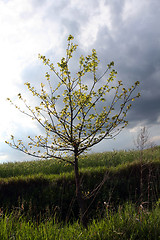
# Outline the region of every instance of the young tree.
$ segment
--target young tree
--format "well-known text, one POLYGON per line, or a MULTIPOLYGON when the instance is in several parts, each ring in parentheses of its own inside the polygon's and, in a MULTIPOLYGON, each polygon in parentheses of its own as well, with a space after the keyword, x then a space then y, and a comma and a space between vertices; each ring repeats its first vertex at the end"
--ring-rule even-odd
MULTIPOLYGON (((33 137, 28 136, 29 142, 27 146, 20 140, 16 141, 13 135, 11 136, 12 142, 6 141, 10 146, 32 156, 44 159, 52 158, 53 159, 60 159, 73 165, 76 185, 76 195, 80 210, 80 214, 83 225, 86 225, 85 208, 85 197, 81 188, 78 164, 78 159, 80 155, 90 148, 102 141, 103 139, 115 137, 128 123, 126 120, 127 113, 131 106, 131 101, 140 96, 139 92, 134 98, 132 95, 139 83, 138 81, 128 89, 124 87, 122 81, 115 81, 117 73, 113 68, 114 62, 108 64, 103 74, 99 76, 97 73, 99 61, 95 49, 92 50, 92 54, 85 57, 81 56, 79 60, 79 70, 73 78, 69 69, 69 64, 74 52, 76 51, 77 45, 73 44, 73 36, 69 35, 65 59, 64 56, 58 64, 59 71, 56 70, 54 64, 44 56, 39 55, 39 57, 55 76, 57 80, 57 84, 55 88, 56 80, 52 83, 48 71, 45 75, 48 87, 41 83, 40 86, 40 91, 36 90, 29 82, 25 83, 32 95, 40 100, 39 105, 34 107, 30 106, 20 93, 17 95, 24 104, 26 108, 24 112, 21 108, 14 104, 20 111, 38 122, 44 130, 45 134, 33 137), (74 156, 72 161, 64 155, 70 153, 74 156), (110 100, 107 107, 106 99, 110 100), (108 78, 105 76, 108 72, 108 78)), ((7 99, 13 104, 9 98, 7 99)))
MULTIPOLYGON (((142 206, 144 194, 144 173, 146 166, 145 158, 144 154, 144 150, 150 147, 153 147, 153 143, 151 141, 150 143, 149 135, 147 127, 143 126, 144 127, 141 127, 137 135, 137 138, 135 142, 136 146, 139 151, 140 171, 140 202, 142 206)), ((148 205, 149 207, 150 199, 150 194, 151 176, 151 172, 152 170, 150 166, 149 168, 149 173, 147 178, 148 182, 148 205)))

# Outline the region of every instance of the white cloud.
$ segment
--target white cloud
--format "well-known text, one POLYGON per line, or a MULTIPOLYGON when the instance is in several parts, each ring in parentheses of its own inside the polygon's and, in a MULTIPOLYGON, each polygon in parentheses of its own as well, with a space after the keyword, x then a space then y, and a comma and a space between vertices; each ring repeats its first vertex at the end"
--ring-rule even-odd
POLYGON ((160 123, 160 115, 157 120, 157 123, 160 123))
POLYGON ((160 134, 159 136, 155 136, 151 138, 151 142, 160 142, 160 134))
POLYGON ((122 18, 123 16, 123 21, 130 21, 128 20, 133 19, 142 14, 142 12, 145 13, 148 7, 149 3, 149 1, 144 0, 138 1, 140 0, 128 0, 130 1, 125 1, 124 10, 123 8, 123 13, 122 18))
POLYGON ((7 162, 8 156, 9 155, 0 155, 0 163, 2 163, 7 162))
POLYGON ((132 128, 128 131, 131 133, 136 133, 141 129, 139 128, 141 127, 137 126, 132 128))
POLYGON ((22 73, 26 66, 30 65, 34 65, 36 66, 39 62, 38 57, 38 53, 45 54, 52 46, 56 47, 59 43, 59 37, 58 39, 59 32, 58 28, 57 23, 52 22, 53 32, 50 23, 51 22, 43 21, 43 18, 45 7, 39 8, 36 6, 32 5, 32 1, 24 0, 23 3, 19 0, 13 0, 6 3, 0 1, 0 35, 1 33, 0 42, 0 67, 1 65, 0 77, 1 81, 0 96, 1 113, 2 113, 0 120, 0 133, 1 141, 5 141, 9 134, 18 132, 18 126, 21 126, 21 128, 30 129, 35 127, 32 120, 31 122, 28 118, 27 120, 22 116, 19 115, 16 110, 13 109, 6 100, 7 97, 14 99, 19 92, 23 92, 23 84, 22 73))
POLYGON ((88 23, 81 27, 81 33, 80 38, 83 43, 83 47, 87 47, 91 45, 94 45, 95 40, 96 42, 98 32, 100 28, 106 26, 110 32, 113 30, 112 28, 111 13, 110 6, 105 4, 105 2, 104 0, 99 2, 99 8, 97 8, 93 9, 92 14, 89 19, 88 23))

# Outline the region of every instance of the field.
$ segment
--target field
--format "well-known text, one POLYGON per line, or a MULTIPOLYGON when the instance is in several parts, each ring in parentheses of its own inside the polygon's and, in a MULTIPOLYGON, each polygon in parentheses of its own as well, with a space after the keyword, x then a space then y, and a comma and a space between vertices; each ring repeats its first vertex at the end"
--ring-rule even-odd
POLYGON ((142 151, 119 151, 107 152, 83 155, 79 161, 80 165, 81 178, 84 191, 86 194, 89 192, 103 180, 104 174, 107 174, 107 180, 96 197, 88 201, 88 216, 89 222, 88 229, 84 229, 79 223, 79 214, 75 194, 74 172, 71 165, 66 164, 52 160, 0 164, 0 239, 99 239, 160 239, 160 145, 153 148, 142 151))

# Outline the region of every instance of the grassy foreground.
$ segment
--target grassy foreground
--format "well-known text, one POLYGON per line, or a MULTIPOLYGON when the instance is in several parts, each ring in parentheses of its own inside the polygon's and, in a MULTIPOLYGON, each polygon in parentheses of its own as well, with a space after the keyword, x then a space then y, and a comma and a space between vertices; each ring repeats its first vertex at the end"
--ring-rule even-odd
POLYGON ((155 239, 160 239, 160 200, 160 169, 160 146, 143 151, 143 154, 138 151, 133 151, 107 152, 82 156, 80 160, 80 167, 83 180, 83 186, 86 192, 91 189, 102 179, 105 172, 108 171, 109 177, 98 195, 92 205, 93 212, 89 215, 90 223, 87 230, 82 227, 77 220, 78 215, 76 201, 71 207, 67 223, 66 222, 66 213, 72 201, 75 192, 74 177, 72 166, 59 162, 54 162, 53 160, 0 164, 0 240, 21 239, 39 240, 43 239, 47 240, 54 239, 60 240, 67 239, 116 239, 137 239, 146 239, 150 240, 155 239), (143 200, 152 203, 145 208, 141 205, 140 198, 141 193, 143 193, 143 200), (111 201, 109 206, 104 204, 110 197, 111 192, 111 201), (143 187, 142 192, 139 186, 142 177, 143 187), (144 171, 141 177, 141 170, 144 171), (59 219, 64 221, 58 221, 57 214, 59 219), (48 216, 45 211, 49 211, 48 216), (133 202, 129 204, 125 202, 133 202), (72 217, 72 225, 70 220, 72 217), (44 216, 42 215, 44 209, 44 216))
POLYGON ((1 216, 0 221, 0 240, 17 239, 23 239, 27 240, 31 239, 40 240, 67 240, 74 239, 89 240, 89 239, 93 240, 112 239, 116 240, 120 239, 127 240, 131 239, 134 240, 141 239, 145 240, 160 239, 160 208, 158 205, 152 212, 148 212, 140 208, 136 209, 133 205, 125 204, 125 206, 119 208, 117 212, 115 213, 106 209, 106 216, 99 221, 93 220, 91 224, 89 225, 87 230, 82 227, 78 222, 71 224, 65 225, 54 223, 54 219, 49 219, 38 224, 38 226, 36 222, 26 221, 25 218, 17 216, 13 214, 9 215, 1 216))

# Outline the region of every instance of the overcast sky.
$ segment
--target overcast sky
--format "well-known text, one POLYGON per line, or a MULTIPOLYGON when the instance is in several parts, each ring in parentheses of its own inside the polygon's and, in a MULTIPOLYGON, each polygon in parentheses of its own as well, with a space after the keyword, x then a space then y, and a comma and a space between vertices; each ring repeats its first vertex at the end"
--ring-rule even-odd
POLYGON ((0 0, 0 107, 1 111, 0 126, 0 162, 17 161, 27 160, 28 156, 10 148, 4 141, 9 140, 11 134, 18 138, 24 139, 30 134, 38 134, 40 130, 33 121, 23 116, 6 101, 7 96, 16 101, 16 97, 19 92, 23 93, 31 101, 24 86, 24 82, 30 82, 35 86, 40 83, 44 76, 46 70, 38 58, 39 53, 48 57, 55 63, 63 57, 66 46, 66 39, 70 33, 75 37, 75 41, 79 46, 78 53, 89 55, 93 47, 95 48, 103 67, 111 61, 115 61, 115 68, 118 72, 118 79, 130 84, 138 80, 140 83, 139 91, 141 92, 141 98, 135 101, 128 117, 129 121, 128 127, 113 140, 107 140, 93 148, 91 152, 100 151, 108 151, 123 149, 130 149, 135 148, 134 141, 141 126, 146 126, 150 134, 150 139, 156 144, 160 145, 160 26, 160 0, 154 0, 60 0, 56 1, 52 0, 0 0))

